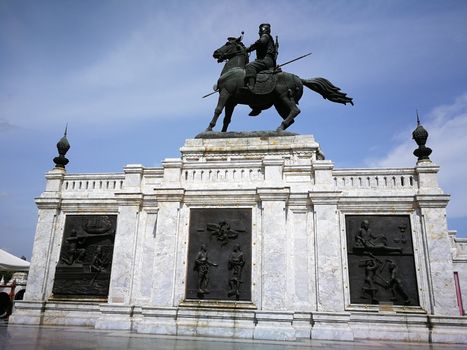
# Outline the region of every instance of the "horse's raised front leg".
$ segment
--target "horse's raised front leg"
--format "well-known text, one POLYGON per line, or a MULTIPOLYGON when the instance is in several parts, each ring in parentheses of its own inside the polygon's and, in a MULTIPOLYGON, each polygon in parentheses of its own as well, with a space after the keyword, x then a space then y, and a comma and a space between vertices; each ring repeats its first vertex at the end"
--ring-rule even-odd
POLYGON ((235 104, 231 103, 227 103, 225 107, 225 116, 224 116, 222 132, 226 132, 231 121, 231 119, 235 106, 235 104))
POLYGON ((212 130, 215 126, 220 115, 226 103, 226 102, 230 95, 226 89, 222 89, 220 92, 218 101, 217 105, 215 109, 214 115, 206 131, 212 131, 212 130))
POLYGON ((289 113, 288 115, 283 121, 277 129, 277 131, 282 131, 286 129, 292 124, 294 123, 294 118, 301 112, 296 103, 291 90, 289 89, 286 93, 282 94, 279 98, 289 109, 289 113))

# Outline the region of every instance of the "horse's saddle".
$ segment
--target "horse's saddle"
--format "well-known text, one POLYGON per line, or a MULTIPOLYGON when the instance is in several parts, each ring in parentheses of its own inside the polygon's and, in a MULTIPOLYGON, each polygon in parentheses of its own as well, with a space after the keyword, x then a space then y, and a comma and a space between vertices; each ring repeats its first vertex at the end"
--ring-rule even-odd
POLYGON ((252 93, 262 95, 271 93, 274 89, 276 85, 277 79, 277 71, 274 71, 274 69, 270 69, 259 72, 256 77, 256 81, 255 86, 252 93))

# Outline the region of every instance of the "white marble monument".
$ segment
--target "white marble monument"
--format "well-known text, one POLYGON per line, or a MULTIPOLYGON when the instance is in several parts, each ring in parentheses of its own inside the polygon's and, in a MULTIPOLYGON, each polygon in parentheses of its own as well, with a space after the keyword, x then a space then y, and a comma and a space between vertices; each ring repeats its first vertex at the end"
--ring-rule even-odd
MULTIPOLYGON (((467 242, 448 232, 445 209, 450 197, 437 184, 438 167, 428 160, 418 162, 414 168, 354 169, 335 169, 331 160, 325 160, 313 136, 277 136, 187 139, 181 150, 181 158, 165 159, 161 167, 150 168, 135 164, 128 165, 119 174, 69 174, 62 168, 48 172, 46 189, 36 201, 39 215, 25 300, 17 303, 10 322, 20 324, 71 325, 91 326, 100 329, 121 329, 144 333, 216 336, 287 340, 301 338, 350 340, 363 338, 467 343, 467 318, 460 316, 459 291, 467 291, 467 242), (251 300, 220 299, 186 299, 186 292, 190 222, 190 210, 200 208, 246 208, 251 210, 251 300), (117 215, 108 296, 60 296, 53 293, 55 271, 60 257, 66 219, 71 215, 117 215), (370 303, 354 302, 355 298, 366 297, 375 290, 402 294, 403 287, 392 267, 385 283, 376 280, 371 268, 361 267, 361 276, 352 277, 348 250, 358 248, 347 228, 348 217, 371 218, 394 216, 405 218, 410 226, 402 229, 410 233, 413 269, 411 299, 405 305, 397 302, 377 302, 378 293, 370 303), (363 282, 362 291, 350 288, 363 282)), ((381 261, 380 271, 391 265, 370 254, 373 248, 363 248, 367 260, 381 261)), ((374 247, 385 254, 389 242, 374 247)), ((364 244, 373 244, 370 238, 364 244)))

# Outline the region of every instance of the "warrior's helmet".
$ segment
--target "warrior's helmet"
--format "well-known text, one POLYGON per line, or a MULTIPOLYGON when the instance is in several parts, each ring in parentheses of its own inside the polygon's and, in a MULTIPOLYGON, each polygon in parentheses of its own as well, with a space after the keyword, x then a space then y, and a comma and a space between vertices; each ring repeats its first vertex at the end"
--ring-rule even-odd
POLYGON ((259 35, 268 34, 272 33, 271 32, 271 28, 270 24, 266 23, 264 23, 259 26, 259 35))

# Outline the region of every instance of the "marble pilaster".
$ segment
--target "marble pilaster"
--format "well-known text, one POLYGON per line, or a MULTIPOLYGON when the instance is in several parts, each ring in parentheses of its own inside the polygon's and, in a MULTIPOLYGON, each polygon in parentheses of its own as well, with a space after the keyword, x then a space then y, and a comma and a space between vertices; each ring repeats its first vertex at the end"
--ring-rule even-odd
POLYGON ((438 315, 448 315, 453 316, 459 314, 456 298, 454 281, 452 256, 450 243, 448 235, 445 209, 449 199, 449 195, 417 195, 415 199, 419 209, 422 232, 425 248, 425 259, 427 267, 430 290, 431 302, 431 313, 438 315))
POLYGON ((278 311, 287 309, 287 251, 286 204, 289 194, 289 188, 258 188, 257 192, 261 201, 262 213, 262 270, 261 274, 262 292, 261 305, 263 310, 271 310, 278 311))
POLYGON ((309 197, 313 207, 315 228, 314 226, 315 242, 316 281, 317 307, 317 311, 328 312, 340 312, 344 311, 344 291, 342 265, 342 254, 341 239, 339 227, 339 217, 337 208, 340 192, 309 192, 309 197))
POLYGON ((150 301, 152 290, 152 280, 147 276, 152 276, 154 267, 155 235, 158 212, 158 208, 152 204, 149 206, 143 204, 143 207, 139 217, 140 222, 139 226, 138 239, 136 253, 134 277, 134 286, 131 300, 132 304, 144 305, 150 303, 150 301))
POLYGON ((310 311, 315 309, 315 277, 313 271, 314 263, 314 241, 312 217, 312 212, 310 207, 307 193, 302 193, 298 194, 291 194, 288 203, 288 226, 292 234, 289 240, 291 254, 289 256, 290 276, 288 280, 290 284, 289 289, 291 309, 305 311, 310 311))
POLYGON ((169 188, 164 189, 156 189, 155 192, 159 205, 158 217, 155 234, 155 245, 154 272, 152 276, 152 289, 151 304, 158 307, 166 307, 173 306, 174 301, 176 252, 177 242, 179 227, 181 202, 183 198, 184 190, 179 188, 169 188))
POLYGON ((112 270, 109 291, 109 304, 129 304, 134 280, 133 279, 134 270, 138 227, 139 222, 140 208, 142 198, 142 194, 122 193, 116 194, 119 205, 117 224, 112 262, 112 270))
POLYGON ((31 261, 28 278, 27 287, 25 294, 25 300, 36 301, 41 301, 45 300, 49 297, 48 292, 47 283, 50 283, 53 278, 53 271, 51 271, 53 248, 57 238, 56 231, 57 222, 60 214, 61 198, 61 187, 66 173, 65 169, 60 168, 56 168, 46 173, 46 189, 39 198, 35 199, 38 207, 38 217, 31 261))
POLYGON ((449 201, 449 195, 444 194, 438 185, 437 174, 439 170, 439 166, 435 166, 430 160, 418 161, 415 171, 418 177, 418 192, 415 198, 415 202, 418 209, 422 231, 425 259, 427 267, 430 292, 430 313, 437 315, 449 315, 453 316, 459 313, 456 303, 456 298, 453 271, 453 266, 450 241, 447 227, 446 214, 446 207, 449 201))

